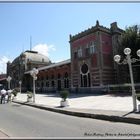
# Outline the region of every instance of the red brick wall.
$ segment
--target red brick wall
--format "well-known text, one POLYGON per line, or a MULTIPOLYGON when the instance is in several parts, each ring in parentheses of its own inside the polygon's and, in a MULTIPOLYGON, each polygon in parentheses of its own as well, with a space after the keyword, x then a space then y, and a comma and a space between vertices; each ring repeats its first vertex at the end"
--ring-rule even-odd
POLYGON ((102 33, 101 38, 102 36, 102 49, 103 53, 108 53, 109 55, 112 51, 112 39, 111 35, 106 34, 102 33))
POLYGON ((86 36, 71 43, 72 47, 76 47, 85 45, 91 41, 95 41, 96 39, 96 35, 91 34, 91 35, 86 36))
POLYGON ((102 34, 101 36, 102 40, 102 48, 103 58, 103 62, 105 66, 112 66, 112 60, 113 62, 112 57, 112 39, 111 35, 103 33, 102 34))
POLYGON ((97 67, 97 54, 93 54, 91 57, 91 66, 93 67, 97 67))
POLYGON ((71 75, 70 64, 66 65, 64 65, 59 67, 58 65, 58 67, 54 67, 50 69, 48 69, 44 71, 45 70, 39 71, 38 78, 38 80, 42 80, 42 76, 45 81, 47 76, 48 76, 48 79, 50 82, 53 74, 54 76, 55 81, 56 79, 55 83, 56 81, 55 85, 57 85, 58 74, 62 75, 61 76, 60 80, 61 78, 62 82, 63 84, 63 82, 66 71, 68 74, 70 80, 71 76, 70 73, 71 75))

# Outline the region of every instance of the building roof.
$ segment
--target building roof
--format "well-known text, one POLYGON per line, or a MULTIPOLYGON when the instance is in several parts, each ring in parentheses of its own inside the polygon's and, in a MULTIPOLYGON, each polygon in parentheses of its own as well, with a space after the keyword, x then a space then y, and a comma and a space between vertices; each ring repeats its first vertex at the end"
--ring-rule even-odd
POLYGON ((0 81, 4 81, 8 78, 6 76, 8 75, 5 74, 0 74, 0 81))
POLYGON ((1 78, 0 81, 4 81, 8 78, 1 78))
MULTIPOLYGON (((46 66, 45 66, 38 68, 39 71, 44 70, 45 70, 56 67, 64 65, 71 63, 71 60, 69 59, 67 60, 66 60, 56 63, 46 66)), ((29 74, 30 72, 31 71, 27 71, 26 73, 25 71, 25 74, 29 74)))
POLYGON ((20 61, 21 61, 22 58, 25 58, 27 61, 32 62, 38 62, 51 63, 50 59, 46 56, 37 52, 38 51, 30 51, 28 50, 22 53, 21 54, 21 55, 14 59, 12 63, 16 63, 20 61))
POLYGON ((6 78, 7 74, 0 74, 0 79, 5 78, 6 78))
POLYGON ((45 62, 49 62, 47 63, 51 62, 49 58, 46 56, 35 51, 25 51, 24 54, 25 55, 27 56, 25 57, 31 61, 34 61, 39 62, 37 61, 42 62, 42 60, 45 62))

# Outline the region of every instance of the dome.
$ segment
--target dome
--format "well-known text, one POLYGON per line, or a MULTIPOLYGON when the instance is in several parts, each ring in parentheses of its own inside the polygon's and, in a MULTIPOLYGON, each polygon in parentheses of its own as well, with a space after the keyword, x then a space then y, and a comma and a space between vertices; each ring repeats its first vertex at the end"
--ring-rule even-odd
POLYGON ((26 51, 22 54, 24 54, 27 60, 31 62, 34 61, 38 62, 51 63, 50 59, 46 56, 35 51, 26 51))
POLYGON ((46 56, 37 52, 38 51, 30 51, 26 50, 28 51, 23 52, 19 57, 15 58, 13 62, 11 63, 18 63, 18 62, 22 60, 20 59, 24 60, 22 59, 26 59, 27 62, 40 62, 50 64, 51 63, 50 59, 46 56))

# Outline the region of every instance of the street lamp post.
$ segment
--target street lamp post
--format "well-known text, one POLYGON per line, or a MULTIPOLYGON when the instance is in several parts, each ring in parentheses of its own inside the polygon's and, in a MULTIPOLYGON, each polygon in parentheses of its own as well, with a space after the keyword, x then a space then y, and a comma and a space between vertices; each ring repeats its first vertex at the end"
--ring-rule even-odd
POLYGON ((35 104, 35 80, 37 80, 38 69, 34 68, 33 68, 30 73, 30 74, 33 78, 33 101, 35 104))
POLYGON ((20 79, 19 83, 20 87, 20 94, 21 92, 21 87, 22 81, 20 79))
MULTIPOLYGON (((131 54, 131 49, 129 48, 125 48, 124 51, 125 56, 126 54, 126 58, 121 62, 120 63, 121 57, 120 55, 115 55, 114 57, 114 61, 118 63, 119 64, 128 64, 129 65, 129 69, 131 82, 132 92, 133 106, 133 111, 136 111, 137 109, 136 97, 136 93, 134 83, 133 74, 132 67, 132 63, 134 63, 138 61, 140 61, 140 59, 132 58, 131 57, 130 52, 131 54)), ((140 48, 137 52, 137 54, 140 58, 140 48)))
POLYGON ((10 89, 10 82, 12 78, 9 76, 8 76, 6 80, 7 80, 8 84, 8 89, 10 89))

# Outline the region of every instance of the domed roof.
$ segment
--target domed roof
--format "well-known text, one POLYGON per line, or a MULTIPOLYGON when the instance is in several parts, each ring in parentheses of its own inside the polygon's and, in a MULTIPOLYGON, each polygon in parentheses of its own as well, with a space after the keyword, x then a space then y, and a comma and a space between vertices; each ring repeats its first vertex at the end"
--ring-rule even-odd
POLYGON ((35 51, 25 51, 23 54, 25 55, 26 59, 30 61, 43 62, 50 63, 51 62, 49 58, 46 56, 35 51))
POLYGON ((15 58, 13 62, 11 63, 17 63, 17 61, 21 61, 22 58, 24 58, 28 61, 26 62, 41 62, 50 64, 51 63, 50 59, 46 56, 37 52, 38 51, 27 51, 29 50, 26 51, 22 53, 21 54, 19 57, 15 58))

